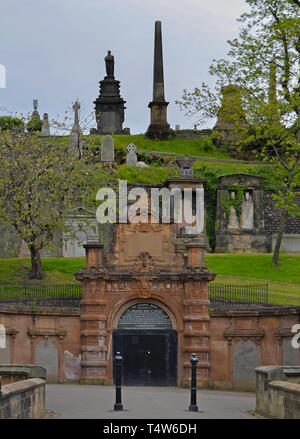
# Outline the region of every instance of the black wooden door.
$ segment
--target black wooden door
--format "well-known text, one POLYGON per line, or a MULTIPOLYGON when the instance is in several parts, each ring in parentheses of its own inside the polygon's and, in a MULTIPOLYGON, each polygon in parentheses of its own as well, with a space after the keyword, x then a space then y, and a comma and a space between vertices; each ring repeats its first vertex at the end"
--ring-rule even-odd
POLYGON ((158 386, 177 385, 177 335, 176 331, 123 331, 119 330, 114 332, 113 337, 113 352, 114 356, 119 351, 123 358, 123 363, 122 384, 127 385, 158 386))

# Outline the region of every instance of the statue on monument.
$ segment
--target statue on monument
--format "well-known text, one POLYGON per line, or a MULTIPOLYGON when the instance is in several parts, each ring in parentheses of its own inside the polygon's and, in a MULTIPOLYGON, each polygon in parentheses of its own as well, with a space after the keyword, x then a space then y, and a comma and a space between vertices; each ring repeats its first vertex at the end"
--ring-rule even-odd
POLYGON ((106 69, 107 77, 114 77, 114 56, 112 55, 110 50, 108 50, 108 53, 106 57, 105 58, 106 69))

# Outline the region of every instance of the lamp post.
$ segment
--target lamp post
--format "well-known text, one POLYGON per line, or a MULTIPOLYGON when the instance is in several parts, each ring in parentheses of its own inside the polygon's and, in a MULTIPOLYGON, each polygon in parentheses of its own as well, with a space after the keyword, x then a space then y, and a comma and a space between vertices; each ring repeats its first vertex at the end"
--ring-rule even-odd
POLYGON ((189 411, 198 411, 197 400, 197 394, 196 371, 196 366, 199 360, 197 358, 195 353, 193 353, 190 362, 192 366, 191 371, 191 402, 189 407, 189 411))
POLYGON ((121 387, 122 367, 122 363, 123 359, 120 353, 121 352, 117 352, 115 358, 114 356, 115 368, 115 381, 116 397, 114 407, 114 411, 122 411, 123 409, 121 394, 121 387))

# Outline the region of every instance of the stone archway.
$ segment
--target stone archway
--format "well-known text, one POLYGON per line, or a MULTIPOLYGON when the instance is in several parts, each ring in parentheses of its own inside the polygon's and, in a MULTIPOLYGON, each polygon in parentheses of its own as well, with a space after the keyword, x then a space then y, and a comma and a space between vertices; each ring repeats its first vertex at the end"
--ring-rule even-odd
POLYGON ((174 323, 165 309, 154 302, 155 301, 138 301, 124 308, 119 315, 117 326, 113 334, 113 353, 120 351, 123 357, 123 383, 126 385, 177 385, 177 333, 174 329, 174 323))

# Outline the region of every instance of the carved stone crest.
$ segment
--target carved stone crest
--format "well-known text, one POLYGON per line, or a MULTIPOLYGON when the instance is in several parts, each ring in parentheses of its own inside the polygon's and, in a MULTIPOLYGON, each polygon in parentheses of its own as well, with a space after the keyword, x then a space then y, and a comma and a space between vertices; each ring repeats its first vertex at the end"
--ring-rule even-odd
POLYGON ((152 260, 152 256, 147 252, 142 252, 138 257, 137 262, 136 260, 135 269, 138 271, 145 272, 150 271, 154 269, 154 265, 152 260))

